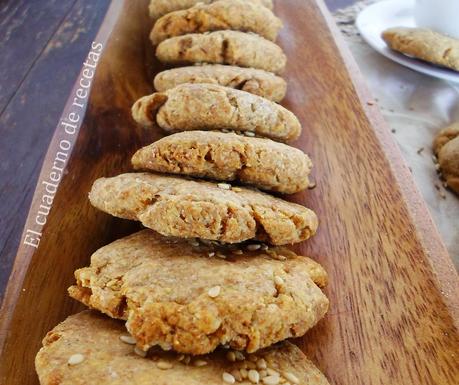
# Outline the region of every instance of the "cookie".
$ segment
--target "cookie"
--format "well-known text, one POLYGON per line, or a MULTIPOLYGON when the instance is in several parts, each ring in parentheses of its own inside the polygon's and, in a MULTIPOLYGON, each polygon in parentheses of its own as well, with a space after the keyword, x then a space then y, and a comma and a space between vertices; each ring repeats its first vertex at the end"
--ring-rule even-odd
POLYGON ((129 173, 110 178, 100 178, 94 182, 89 197, 93 206, 117 217, 141 221, 143 225, 164 235, 188 238, 199 238, 230 243, 235 243, 254 238, 275 245, 291 244, 305 240, 314 235, 318 226, 318 220, 314 212, 300 205, 282 200, 264 193, 246 188, 227 189, 230 185, 191 180, 169 176, 145 173, 129 173))
POLYGON ((150 39, 154 46, 169 38, 194 33, 199 33, 222 30, 232 30, 255 33, 269 40, 274 41, 282 25, 281 20, 274 15, 271 10, 261 5, 251 1, 243 0, 219 0, 209 4, 198 4, 194 7, 169 13, 163 16, 156 21, 150 34, 150 39))
POLYGON ((249 355, 238 352, 236 361, 234 351, 222 349, 203 357, 193 357, 153 349, 144 357, 136 354, 126 330, 120 321, 110 319, 91 311, 85 311, 69 317, 47 334, 43 341, 43 346, 36 356, 35 365, 41 385, 85 385, 89 384, 106 385, 147 385, 156 384, 179 385, 221 385, 239 382, 245 385, 250 385, 245 367, 255 366, 253 370, 257 370, 256 363, 265 364, 272 374, 277 373, 271 380, 278 379, 284 383, 311 385, 328 385, 326 378, 302 352, 299 348, 288 342, 282 343, 249 355))
POLYGON ((398 27, 388 29, 383 32, 382 37, 391 49, 395 50, 407 55, 438 65, 450 68, 459 72, 459 40, 447 36, 428 29, 416 28, 398 27))
POLYGON ((308 156, 298 149, 268 139, 247 137, 230 133, 195 131, 189 131, 174 134, 163 138, 156 142, 137 151, 132 158, 132 163, 135 169, 185 175, 202 178, 206 178, 224 181, 238 181, 244 184, 251 185, 261 189, 290 194, 306 189, 309 184, 308 176, 312 167, 312 163, 308 156))
POLYGON ((138 348, 145 351, 154 346, 183 353, 197 355, 210 353, 220 345, 228 345, 235 349, 253 352, 290 337, 302 336, 324 316, 328 308, 328 300, 309 275, 311 261, 290 252, 289 257, 284 260, 274 259, 263 250, 251 251, 244 250, 242 255, 235 254, 228 248, 219 248, 198 244, 194 246, 184 240, 166 240, 150 230, 145 230, 114 242, 96 251, 91 258, 91 266, 75 271, 77 285, 69 288, 70 296, 112 317, 126 320, 126 327, 137 343, 138 348))
POLYGON ((442 176, 449 188, 459 194, 459 122, 445 128, 438 133, 434 143, 434 152, 438 158, 438 162, 442 176))
MULTIPOLYGON (((199 3, 206 4, 210 4, 217 0, 151 0, 149 6, 149 10, 150 16, 154 19, 158 19, 158 18, 171 12, 189 8, 199 3)), ((245 0, 250 1, 263 5, 269 9, 273 8, 272 0, 245 0)))
POLYGON ((192 64, 196 63, 225 64, 256 68, 275 73, 279 73, 284 70, 286 63, 286 57, 281 48, 273 42, 255 34, 237 31, 225 30, 199 34, 189 34, 170 38, 160 43, 156 49, 156 56, 161 62, 169 64, 192 64))
POLYGON ((246 68, 234 66, 214 64, 215 65, 200 65, 181 67, 168 70, 158 73, 154 80, 155 89, 160 92, 164 92, 181 84, 188 83, 210 83, 237 89, 257 95, 276 102, 280 102, 285 97, 287 85, 284 79, 269 72, 252 68, 246 68))
POLYGON ((280 141, 291 141, 298 138, 302 130, 300 122, 294 114, 278 104, 256 95, 230 88, 211 84, 182 84, 173 89, 143 97, 134 103, 132 110, 132 116, 138 123, 148 127, 157 124, 167 132, 173 132, 197 130, 218 130, 225 129, 248 132, 280 141))

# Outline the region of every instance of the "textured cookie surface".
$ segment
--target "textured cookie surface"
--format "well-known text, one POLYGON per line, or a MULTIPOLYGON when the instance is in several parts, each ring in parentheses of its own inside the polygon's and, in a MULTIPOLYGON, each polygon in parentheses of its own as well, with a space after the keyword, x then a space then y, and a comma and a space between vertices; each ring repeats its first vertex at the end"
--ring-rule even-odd
POLYGON ((163 16, 156 21, 150 35, 151 42, 155 45, 171 37, 194 33, 200 33, 221 30, 232 30, 255 33, 269 40, 274 41, 282 25, 281 20, 274 15, 271 10, 261 5, 251 1, 243 0, 219 0, 209 4, 199 4, 189 9, 172 12, 163 16))
MULTIPOLYGON (((150 16, 154 19, 156 19, 171 12, 184 9, 187 9, 199 3, 206 4, 211 4, 217 0, 150 0, 149 10, 150 16)), ((273 8, 272 0, 245 0, 261 4, 269 9, 273 8)))
POLYGON ((171 135, 137 151, 132 158, 132 163, 135 169, 168 173, 179 174, 225 181, 237 181, 263 189, 286 193, 293 193, 303 190, 308 187, 309 182, 308 178, 312 165, 309 157, 300 150, 281 143, 275 142, 269 139, 255 138, 229 133, 197 131, 188 131, 171 135))
POLYGON ((249 131, 258 135, 281 141, 289 141, 297 139, 301 132, 301 124, 294 114, 278 104, 247 92, 212 84, 182 84, 175 88, 143 97, 132 106, 132 117, 139 123, 146 126, 152 126, 156 122, 164 131, 173 132, 195 130, 215 130, 228 129, 238 131, 249 131))
POLYGON ((284 79, 269 72, 252 68, 247 68, 234 66, 214 64, 215 65, 200 65, 181 67, 168 70, 158 73, 154 80, 154 85, 156 90, 162 92, 184 83, 210 83, 237 89, 252 93, 279 103, 285 97, 287 85, 284 79))
POLYGON ((441 34, 428 29, 399 27, 387 29, 383 32, 382 37, 391 49, 398 51, 407 55, 415 57, 432 63, 459 71, 459 40, 441 34))
POLYGON ((304 354, 293 344, 286 342, 244 357, 242 361, 233 361, 231 351, 221 349, 211 354, 195 358, 152 349, 145 358, 134 353, 133 346, 122 342, 119 337, 124 338, 128 335, 122 323, 90 311, 85 311, 69 317, 47 334, 43 341, 43 347, 36 356, 35 364, 41 385, 147 385, 156 384, 179 385, 224 385, 223 373, 232 373, 242 380, 237 382, 246 385, 250 384, 244 371, 245 379, 240 377, 242 367, 255 365, 257 361, 263 359, 269 368, 279 373, 282 380, 297 380, 300 385, 327 385, 328 383, 324 376, 304 354), (80 356, 81 362, 69 366, 68 361, 72 355, 80 356))
POLYGON ((125 319, 127 328, 142 351, 158 345, 167 350, 171 349, 188 354, 205 354, 224 344, 228 344, 235 349, 253 352, 287 338, 301 336, 324 316, 328 308, 328 300, 310 277, 310 265, 320 266, 311 261, 290 252, 285 260, 275 259, 261 249, 238 255, 225 248, 218 249, 205 245, 194 246, 183 240, 166 240, 150 230, 145 230, 105 246, 91 256, 91 266, 75 271, 77 285, 70 288, 69 292, 72 297, 115 318, 125 319))
POLYGON ((443 178, 452 190, 459 194, 459 122, 445 128, 438 133, 434 143, 434 151, 438 159, 438 161, 443 178))
POLYGON ((173 64, 194 63, 225 64, 261 69, 269 72, 278 73, 284 70, 286 63, 286 57, 281 48, 274 43, 255 34, 227 30, 198 34, 189 34, 170 38, 160 43, 156 49, 156 55, 161 62, 173 64))
POLYGON ((148 173, 129 173, 110 178, 101 178, 95 181, 89 196, 91 203, 101 210, 118 217, 134 220, 139 220, 146 226, 164 235, 188 238, 194 237, 231 243, 235 243, 254 238, 276 245, 291 244, 307 239, 315 233, 318 225, 317 217, 314 212, 300 205, 285 201, 261 192, 245 188, 230 190, 220 187, 215 183, 205 182, 148 173))

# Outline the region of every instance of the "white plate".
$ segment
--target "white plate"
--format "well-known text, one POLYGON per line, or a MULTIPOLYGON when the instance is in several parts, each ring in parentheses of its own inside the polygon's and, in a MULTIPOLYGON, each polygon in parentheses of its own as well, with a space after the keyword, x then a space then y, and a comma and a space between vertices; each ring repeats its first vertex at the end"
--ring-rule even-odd
POLYGON ((358 16, 356 21, 356 25, 363 38, 370 46, 383 55, 392 60, 402 65, 424 74, 459 84, 459 73, 449 69, 436 66, 432 64, 413 58, 404 55, 389 49, 381 37, 381 34, 385 29, 398 26, 411 27, 415 26, 413 11, 414 0, 386 0, 371 5, 365 8, 358 16))

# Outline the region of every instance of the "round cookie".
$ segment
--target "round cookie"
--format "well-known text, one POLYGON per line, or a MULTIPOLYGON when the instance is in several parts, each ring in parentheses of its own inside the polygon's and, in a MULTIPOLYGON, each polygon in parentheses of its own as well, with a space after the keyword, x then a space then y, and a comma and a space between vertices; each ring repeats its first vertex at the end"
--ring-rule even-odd
POLYGON ((235 352, 223 349, 202 357, 193 357, 157 350, 151 350, 145 358, 135 353, 133 346, 121 340, 129 341, 129 337, 122 323, 90 311, 85 311, 69 317, 47 334, 43 341, 43 346, 36 356, 35 365, 41 385, 147 385, 156 384, 179 385, 217 385, 228 384, 229 375, 243 385, 251 385, 247 378, 247 370, 241 372, 242 367, 250 366, 259 361, 278 373, 281 381, 288 381, 293 384, 314 385, 328 385, 326 378, 302 352, 299 348, 288 342, 279 344, 251 355, 244 355, 238 351, 236 360, 233 359, 235 352), (78 363, 69 364, 69 360, 78 363))
POLYGON ((150 34, 150 38, 153 44, 156 45, 165 40, 172 37, 193 33, 200 33, 221 30, 232 30, 255 33, 269 40, 274 41, 282 25, 281 20, 274 15, 271 10, 261 5, 251 1, 243 0, 219 0, 209 4, 198 4, 194 7, 169 13, 163 16, 156 21, 150 34))
POLYGON ((261 189, 290 194, 298 192, 307 188, 309 184, 308 176, 312 167, 312 163, 308 156, 298 149, 268 139, 247 137, 230 133, 195 131, 187 131, 174 134, 163 138, 156 142, 137 151, 132 158, 132 163, 135 169, 183 175, 225 181, 238 181, 244 184, 251 185, 261 189))
POLYGON ((443 178, 446 182, 447 186, 457 193, 459 194, 459 122, 445 128, 438 133, 434 143, 434 152, 437 156, 439 165, 443 178))
POLYGON ((159 73, 155 76, 154 82, 154 86, 157 91, 163 92, 182 84, 187 83, 210 83, 237 89, 257 95, 276 102, 280 102, 285 97, 287 86, 286 81, 280 77, 269 72, 252 68, 246 68, 234 66, 214 64, 215 65, 199 65, 182 67, 170 69, 159 73))
POLYGON ((311 271, 316 270, 316 275, 326 276, 321 266, 284 248, 263 250, 259 244, 252 244, 238 248, 211 246, 195 241, 191 242, 176 239, 168 240, 148 229, 113 242, 92 254, 90 266, 75 271, 77 285, 70 287, 70 295, 90 307, 101 311, 112 317, 126 320, 126 326, 140 349, 145 350, 158 345, 164 349, 193 355, 209 353, 220 345, 228 345, 235 349, 253 352, 287 338, 302 336, 324 316, 328 308, 328 300, 311 278, 311 271), (259 248, 253 251, 247 250, 255 246, 259 248))
POLYGON ((192 64, 197 63, 220 64, 224 64, 255 68, 275 73, 279 73, 284 70, 286 63, 286 57, 281 48, 273 42, 255 34, 236 31, 227 30, 196 34, 189 34, 170 38, 160 43, 156 49, 156 56, 161 62, 169 64, 192 64))
POLYGON ((301 125, 297 117, 290 111, 278 104, 261 97, 239 90, 212 84, 183 84, 169 90, 145 96, 136 101, 132 108, 132 115, 135 121, 147 127, 157 124, 164 130, 168 132, 173 132, 197 130, 217 130, 226 129, 238 131, 250 132, 253 136, 258 135, 281 141, 291 141, 298 138, 302 129, 301 125))
POLYGON ((176 236, 186 238, 199 238, 230 243, 235 243, 254 238, 275 245, 293 244, 307 239, 316 233, 318 220, 314 212, 307 208, 258 191, 245 188, 233 188, 227 184, 220 184, 147 173, 128 173, 109 178, 100 178, 94 182, 89 197, 93 206, 116 217, 140 221, 145 226, 167 236, 176 236))
MULTIPOLYGON (((149 6, 149 13, 152 18, 156 19, 171 12, 189 8, 198 4, 199 3, 210 4, 217 0, 151 0, 149 6)), ((269 9, 273 8, 272 0, 245 0, 261 4, 269 9)))
POLYGON ((459 72, 459 40, 436 32, 429 29, 401 27, 395 27, 383 31, 382 36, 383 39, 391 49, 416 58, 442 66, 450 68, 459 72))

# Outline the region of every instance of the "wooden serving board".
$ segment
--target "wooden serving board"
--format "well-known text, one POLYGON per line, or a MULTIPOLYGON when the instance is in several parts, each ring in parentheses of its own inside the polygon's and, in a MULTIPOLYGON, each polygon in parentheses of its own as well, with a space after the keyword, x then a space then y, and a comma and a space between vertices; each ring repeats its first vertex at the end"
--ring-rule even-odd
MULTIPOLYGON (((332 384, 361 384, 448 385, 459 384, 458 278, 429 214, 398 149, 365 87, 358 70, 321 0, 278 0, 275 10, 285 23, 279 41, 289 60, 285 76, 289 84, 288 95, 283 104, 297 114, 304 127, 303 136, 294 144, 307 152, 315 163, 314 176, 318 188, 295 195, 292 199, 314 209, 319 215, 321 226, 316 237, 295 247, 300 252, 315 258, 325 266, 330 276, 330 284, 326 290, 331 302, 330 313, 317 327, 297 342, 325 373, 332 384)), ((90 254, 103 245, 137 229, 137 224, 111 217, 91 207, 86 196, 93 181, 100 176, 112 176, 130 169, 130 157, 135 150, 161 136, 160 129, 149 131, 136 126, 130 116, 130 107, 137 98, 152 91, 152 77, 162 68, 154 59, 148 35, 151 24, 146 11, 147 1, 114 0, 95 42, 104 46, 98 65, 87 107, 79 108, 82 85, 78 79, 63 115, 67 122, 71 112, 79 112, 81 118, 73 135, 65 131, 65 124, 59 124, 46 157, 0 315, 0 384, 37 385, 33 362, 44 334, 68 315, 82 308, 66 295, 66 289, 73 281, 73 270, 88 264, 90 254), (43 195, 53 196, 52 207, 43 229, 38 222, 43 223, 43 195), (60 176, 60 183, 57 189, 41 182, 60 176), (61 164, 55 159, 67 161, 64 173, 51 175, 61 164), (38 248, 26 244, 36 242, 35 232, 42 233, 38 248)))

